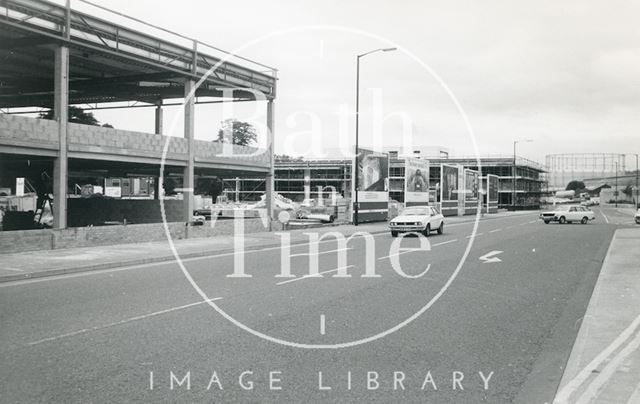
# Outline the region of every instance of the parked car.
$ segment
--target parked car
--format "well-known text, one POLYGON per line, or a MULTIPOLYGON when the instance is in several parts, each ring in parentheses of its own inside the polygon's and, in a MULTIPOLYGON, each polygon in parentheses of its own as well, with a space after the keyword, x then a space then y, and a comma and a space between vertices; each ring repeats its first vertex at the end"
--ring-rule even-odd
POLYGON ((635 222, 636 224, 640 224, 640 210, 639 208, 636 212, 635 217, 635 222))
POLYGON ((442 234, 444 230, 444 216, 433 207, 427 206, 421 206, 419 207, 407 207, 397 216, 388 222, 392 237, 397 237, 398 233, 411 232, 419 232, 426 236, 430 235, 431 231, 435 230, 438 234, 442 234))
POLYGON ((574 221, 586 224, 591 220, 595 220, 595 213, 586 207, 584 206, 563 205, 558 207, 554 210, 540 213, 540 218, 547 224, 553 221, 558 222, 562 224, 567 223, 571 223, 574 221))

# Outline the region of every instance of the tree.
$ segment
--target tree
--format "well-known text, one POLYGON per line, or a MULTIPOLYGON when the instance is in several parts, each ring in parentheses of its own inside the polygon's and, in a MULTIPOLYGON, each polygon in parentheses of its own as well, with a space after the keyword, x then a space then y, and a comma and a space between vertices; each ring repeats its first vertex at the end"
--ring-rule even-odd
POLYGON ((566 188, 566 190, 571 190, 578 191, 586 188, 584 182, 576 180, 574 180, 569 182, 566 188))
MULTIPOLYGON (((101 126, 100 123, 91 112, 86 112, 82 109, 78 107, 69 106, 68 111, 68 122, 75 123, 94 126, 101 126)), ((40 113, 40 119, 47 119, 51 120, 54 119, 54 113, 52 108, 50 110, 40 113)), ((101 125, 104 127, 113 128, 113 126, 107 123, 101 125)))
POLYGON ((230 139, 232 144, 246 146, 253 144, 257 142, 257 134, 255 129, 251 124, 233 119, 228 119, 221 122, 221 127, 218 132, 217 142, 228 143, 230 139), (232 135, 228 136, 230 132, 232 135))

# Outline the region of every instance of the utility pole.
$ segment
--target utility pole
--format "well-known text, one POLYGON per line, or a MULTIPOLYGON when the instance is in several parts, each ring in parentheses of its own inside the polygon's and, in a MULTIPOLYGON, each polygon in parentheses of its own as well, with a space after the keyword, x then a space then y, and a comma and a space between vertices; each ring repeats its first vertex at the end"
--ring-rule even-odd
POLYGON ((616 166, 615 173, 615 183, 614 194, 615 206, 617 209, 618 205, 618 162, 615 162, 615 168, 616 166))
POLYGON ((352 181, 354 181, 354 193, 355 191, 353 218, 354 225, 357 226, 359 222, 358 218, 359 204, 358 198, 359 176, 358 158, 359 154, 358 150, 359 148, 359 89, 360 67, 360 59, 365 56, 379 51, 384 52, 395 51, 397 48, 379 48, 381 49, 376 49, 357 55, 356 89, 356 114, 355 137, 355 163, 352 174, 352 181))

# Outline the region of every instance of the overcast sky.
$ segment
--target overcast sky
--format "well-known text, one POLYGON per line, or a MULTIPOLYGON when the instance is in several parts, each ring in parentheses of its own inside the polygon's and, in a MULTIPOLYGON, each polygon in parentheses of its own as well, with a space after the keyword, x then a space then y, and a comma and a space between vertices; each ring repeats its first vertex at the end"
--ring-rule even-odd
MULTIPOLYGON (((313 1, 288 0, 264 1, 203 1, 101 0, 104 6, 228 50, 241 49, 240 54, 279 69, 279 79, 276 107, 276 152, 281 153, 319 147, 310 141, 308 132, 321 126, 322 147, 336 148, 341 134, 346 145, 353 143, 353 117, 348 117, 348 127, 341 127, 339 111, 346 107, 351 115, 355 107, 355 55, 372 49, 398 45, 399 51, 373 54, 361 60, 361 143, 370 144, 373 136, 373 94, 380 94, 385 114, 400 112, 410 119, 414 145, 445 145, 455 154, 468 155, 474 152, 463 118, 442 85, 420 63, 429 66, 446 84, 467 114, 481 154, 511 154, 514 139, 530 139, 534 142, 519 145, 518 154, 541 161, 547 153, 580 152, 640 153, 640 2, 616 1, 342 1, 333 0, 313 1), (320 25, 340 26, 349 30, 316 27, 320 25), (304 28, 260 38, 295 27, 304 28)), ((126 112, 99 111, 98 118, 122 127, 147 131, 153 130, 152 109, 126 112)), ((216 106, 198 107, 197 138, 213 138, 223 114, 216 106)), ((389 145, 400 142, 402 122, 398 113, 385 121, 382 132, 389 145)), ((254 106, 243 105, 236 113, 240 119, 250 119, 254 106)), ((172 120, 176 114, 168 111, 165 120, 172 120)), ((257 108, 263 114, 255 119, 264 119, 264 108, 257 108)))

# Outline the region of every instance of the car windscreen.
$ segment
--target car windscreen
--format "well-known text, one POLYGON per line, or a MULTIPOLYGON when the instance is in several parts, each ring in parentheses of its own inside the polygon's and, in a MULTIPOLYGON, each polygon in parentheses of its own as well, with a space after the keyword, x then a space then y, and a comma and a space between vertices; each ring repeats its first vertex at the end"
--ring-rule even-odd
POLYGON ((403 215, 412 216, 422 216, 430 214, 426 208, 408 208, 404 210, 403 210, 401 214, 403 215))

